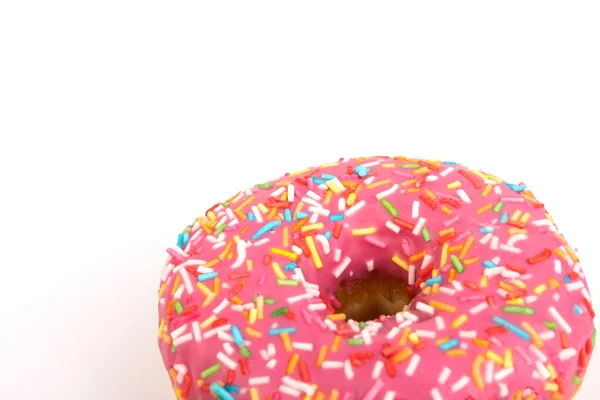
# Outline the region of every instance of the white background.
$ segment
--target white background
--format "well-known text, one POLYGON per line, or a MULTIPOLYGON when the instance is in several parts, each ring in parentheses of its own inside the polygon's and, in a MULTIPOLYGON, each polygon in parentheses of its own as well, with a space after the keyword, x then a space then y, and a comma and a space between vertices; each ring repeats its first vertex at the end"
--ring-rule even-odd
MULTIPOLYGON (((174 399, 156 344, 156 291, 165 247, 175 242, 178 232, 208 207, 243 188, 290 171, 345 156, 392 154, 456 160, 494 173, 509 181, 525 181, 546 205, 573 246, 579 248, 596 305, 600 304, 598 171, 595 138, 600 130, 600 13, 598 2, 571 1, 435 2, 274 1, 166 2, 147 1, 45 2, 5 1, 0 6, 0 305, 0 398, 77 400, 174 399)), ((600 381, 587 380, 578 399, 597 399, 600 381)), ((600 375, 600 357, 596 355, 588 375, 600 375)))

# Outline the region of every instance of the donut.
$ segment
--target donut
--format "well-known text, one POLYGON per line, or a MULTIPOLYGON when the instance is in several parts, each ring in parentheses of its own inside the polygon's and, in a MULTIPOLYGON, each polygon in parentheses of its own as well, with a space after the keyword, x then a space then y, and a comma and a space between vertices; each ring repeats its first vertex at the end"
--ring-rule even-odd
POLYGON ((454 162, 402 157, 381 156, 345 159, 291 173, 237 192, 234 196, 211 207, 178 235, 177 243, 167 248, 158 293, 158 344, 177 399, 316 399, 345 400, 572 399, 582 383, 595 345, 594 313, 587 282, 576 251, 571 247, 544 206, 524 183, 509 183, 489 173, 454 162))

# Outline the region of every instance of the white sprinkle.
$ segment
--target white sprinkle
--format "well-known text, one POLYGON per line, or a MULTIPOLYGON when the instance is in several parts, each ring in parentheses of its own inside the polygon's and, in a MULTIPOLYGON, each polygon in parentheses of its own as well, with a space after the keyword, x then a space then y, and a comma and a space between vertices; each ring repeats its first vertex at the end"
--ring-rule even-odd
POLYGON ((194 289, 194 288, 189 278, 188 272, 184 269, 182 269, 181 271, 180 269, 180 274, 184 283, 185 288, 189 294, 193 293, 194 289))
POLYGON ((503 267, 499 266, 501 267, 491 268, 486 268, 484 271, 484 275, 491 278, 492 277, 498 276, 503 274, 502 273, 505 271, 505 267, 503 267))
MULTIPOLYGON (((366 329, 363 329, 361 332, 361 336, 365 345, 369 345, 372 343, 372 339, 370 334, 369 333, 366 329)), ((336 328, 337 330, 337 327, 336 328)))
POLYGON ((313 297, 310 293, 307 293, 303 294, 287 298, 287 302, 290 304, 292 304, 305 299, 310 299, 313 297))
POLYGON ((502 192, 502 190, 500 186, 494 186, 494 190, 495 194, 500 195, 502 192))
POLYGON ((346 205, 345 200, 344 198, 340 198, 338 201, 338 211, 345 211, 346 209, 346 205))
POLYGON ((311 385, 307 383, 291 378, 290 376, 284 375, 282 379, 282 382, 286 385, 300 391, 305 393, 310 396, 314 395, 315 393, 315 388, 311 385))
POLYGON ((332 331, 335 331, 337 329, 337 325, 332 321, 329 319, 324 319, 323 321, 326 326, 332 331))
POLYGON ((525 240, 529 237, 528 236, 524 234, 518 234, 511 236, 507 241, 507 245, 513 247, 514 247, 517 242, 525 240))
POLYGON ((267 362, 266 367, 268 369, 274 369, 277 363, 277 359, 273 358, 267 362))
POLYGON ((516 247, 512 247, 504 244, 500 244, 499 247, 500 251, 501 250, 515 254, 519 254, 522 253, 522 250, 516 247))
POLYGON ((330 214, 330 210, 320 207, 310 206, 308 209, 308 211, 322 216, 328 217, 330 214))
POLYGON ((397 327, 393 327, 388 333, 386 336, 387 339, 392 339, 398 335, 400 331, 401 330, 397 327))
POLYGON ((351 261, 351 258, 346 256, 342 262, 334 269, 333 274, 336 278, 339 278, 340 276, 349 265, 351 261))
POLYGON ((394 400, 395 396, 395 392, 393 391, 388 391, 384 397, 383 400, 394 400))
POLYGON ((417 302, 416 307, 416 309, 425 313, 432 315, 434 314, 435 310, 432 306, 426 304, 421 302, 417 302))
POLYGON ((286 394, 295 397, 299 397, 301 394, 302 393, 298 390, 292 388, 285 385, 280 385, 279 388, 279 392, 283 393, 281 394, 286 394))
POLYGON ((185 325, 182 325, 178 328, 171 332, 171 339, 175 339, 179 336, 183 335, 183 334, 187 329, 187 324, 183 324, 185 325))
POLYGON ((398 184, 394 184, 392 187, 384 191, 380 192, 376 194, 376 198, 379 200, 388 196, 392 194, 398 190, 399 186, 398 184))
POLYGON ((324 254, 326 255, 330 253, 330 244, 326 237, 321 234, 319 234, 315 236, 315 240, 322 248, 324 254))
POLYGON ((325 369, 338 369, 343 368, 344 364, 342 361, 324 361, 322 364, 322 368, 325 369))
POLYGON ((480 243, 485 245, 493 236, 493 233, 487 233, 487 234, 483 236, 480 240, 480 243))
POLYGON ((415 283, 416 267, 413 265, 409 265, 408 276, 408 283, 409 285, 413 285, 415 283))
POLYGON ((472 339, 476 337, 477 336, 477 332, 475 331, 461 331, 463 330, 459 331, 459 337, 468 339, 472 339))
POLYGON ((374 181, 375 177, 373 176, 368 177, 370 178, 365 179, 365 184, 368 185, 369 185, 374 181))
POLYGON ((419 321, 419 318, 415 315, 407 311, 405 311, 404 313, 403 311, 403 316, 408 320, 415 322, 419 321))
POLYGON ((529 346, 529 350, 542 362, 544 363, 548 361, 547 356, 534 345, 533 344, 529 346))
POLYGON ((554 307, 550 307, 549 310, 550 313, 555 320, 568 335, 572 332, 572 328, 570 326, 558 312, 554 307))
POLYGON ((318 221, 319 215, 320 214, 312 213, 308 221, 308 224, 314 224, 318 221))
POLYGON ((270 357, 274 357, 276 354, 276 349, 273 343, 269 343, 267 347, 267 353, 269 356, 270 357))
POLYGON ((268 376, 260 376, 262 377, 257 377, 249 378, 248 383, 249 386, 253 386, 262 385, 268 384, 270 381, 270 377, 268 376))
POLYGON ((535 295, 531 295, 524 298, 525 302, 528 304, 534 303, 539 298, 535 295))
POLYGON ((456 290, 457 291, 459 292, 463 290, 463 286, 462 285, 458 280, 454 280, 452 283, 452 284, 456 290))
POLYGON ((263 221, 262 215, 256 205, 252 205, 251 208, 253 214, 257 222, 258 223, 262 223, 263 221))
POLYGON ((293 341, 292 346, 293 348, 299 350, 312 351, 313 349, 313 345, 312 343, 294 342, 293 341))
POLYGON ((394 222, 388 220, 388 221, 385 222, 385 226, 389 229, 395 233, 399 233, 401 228, 397 225, 393 223, 394 222))
POLYGON ((353 215, 358 211, 363 208, 366 204, 367 203, 363 200, 362 200, 357 203, 356 203, 345 212, 345 215, 348 216, 348 217, 353 215))
POLYGON ((412 376, 416 370, 420 361, 420 357, 418 354, 414 354, 411 358, 411 359, 408 366, 407 367, 405 372, 407 376, 412 376))
POLYGON ((231 327, 231 324, 226 324, 228 325, 223 325, 213 329, 206 331, 205 332, 203 336, 204 339, 207 339, 220 333, 221 332, 225 331, 229 331, 231 327))
POLYGON ((292 202, 294 201, 295 189, 294 185, 290 184, 288 186, 288 190, 287 201, 292 202))
POLYGON ((540 339, 543 341, 547 341, 552 340, 556 337, 556 333, 554 331, 548 330, 550 331, 543 332, 539 334, 540 339))
POLYGON ((374 380, 379 378, 381 373, 384 366, 384 364, 382 361, 378 360, 375 364, 372 373, 372 379, 374 379, 374 380))
POLYGON ((583 282, 584 281, 576 281, 574 282, 573 282, 566 284, 567 291, 572 292, 570 291, 580 290, 584 288, 585 286, 583 282))
POLYGON ((542 380, 547 380, 551 375, 547 368, 546 368, 542 362, 538 361, 535 362, 535 363, 537 370, 539 373, 542 380))
POLYGON ((263 359, 263 360, 267 361, 270 358, 268 353, 266 349, 262 349, 261 351, 260 349, 260 354, 263 359))
POLYGON ((438 379, 438 383, 441 385, 445 385, 451 374, 451 370, 447 367, 444 367, 438 379))
POLYGON ((308 190, 306 194, 309 197, 317 201, 321 199, 321 196, 310 190, 308 190))
POLYGON ((342 252, 341 249, 337 248, 335 249, 334 250, 334 260, 335 262, 339 262, 341 260, 341 256, 342 252))
POLYGON ((494 377, 495 381, 501 381, 505 379, 514 372, 514 369, 512 368, 508 369, 503 369, 496 373, 494 377))
POLYGON ((500 397, 503 398, 507 398, 509 395, 509 390, 507 384, 503 383, 499 383, 500 393, 500 397))
POLYGON ((435 319, 436 326, 438 330, 443 330, 445 327, 445 325, 443 317, 439 316, 436 316, 435 319))
POLYGON ((283 186, 281 186, 270 194, 271 197, 277 197, 281 195, 285 190, 285 187, 283 186))
POLYGON ((439 174, 442 177, 444 177, 450 173, 454 171, 454 167, 449 167, 447 168, 439 174))
POLYGON ((458 189, 457 192, 457 194, 463 202, 469 204, 471 203, 471 199, 469 197, 463 189, 458 189))
POLYGON ((229 302, 225 297, 220 304, 216 307, 213 310, 213 314, 217 315, 218 314, 229 304, 229 302))
POLYGON ((317 201, 309 197, 304 196, 304 197, 301 198, 301 202, 317 207, 322 207, 322 205, 317 201))
POLYGON ((493 236, 491 242, 490 246, 492 250, 497 250, 499 246, 499 237, 497 236, 493 236))
POLYGON ((177 337, 179 338, 173 339, 173 346, 177 347, 193 339, 192 333, 187 333, 187 334, 177 337))
POLYGON ((426 219, 421 217, 415 225, 415 226, 412 232, 415 235, 419 235, 424 226, 426 222, 426 219))
POLYGON ((504 269, 501 274, 502 277, 507 278, 513 280, 513 279, 517 279, 520 275, 520 273, 516 271, 508 270, 506 270, 504 269))
POLYGON ((433 339, 436 337, 436 332, 429 330, 416 330, 415 332, 420 338, 424 338, 433 339))
POLYGON ((173 296, 174 299, 178 299, 179 300, 183 294, 183 292, 185 289, 185 285, 181 285, 177 290, 173 296))
POLYGON ((367 261, 367 270, 369 271, 373 271, 374 267, 374 260, 372 259, 367 261))
POLYGON ((576 356, 578 354, 577 353, 576 349, 572 348, 568 348, 561 351, 558 356, 561 361, 565 361, 576 356))
POLYGON ((234 352, 235 351, 231 343, 229 342, 224 342, 223 345, 223 347, 225 351, 228 355, 232 355, 234 352))
POLYGON ((265 244, 269 242, 271 240, 268 238, 263 238, 253 243, 253 246, 257 246, 257 247, 265 244))
POLYGON ((492 360, 488 360, 486 363, 485 370, 485 379, 486 383, 491 384, 493 381, 494 366, 494 362, 492 360))
POLYGON ((293 252, 297 254, 297 255, 301 255, 303 252, 303 250, 298 247, 299 246, 293 245, 292 248, 293 252))
POLYGON ((327 308, 325 304, 323 303, 313 303, 308 305, 308 309, 312 311, 317 311, 324 310, 327 308))
POLYGON ((414 201, 412 207, 412 218, 415 219, 419 217, 419 206, 420 202, 418 201, 414 201))
POLYGON ((437 388, 433 388, 431 391, 431 395, 433 399, 434 400, 443 400, 443 399, 438 389, 437 388))
POLYGON ((201 340, 201 334, 200 325, 198 321, 193 321, 192 324, 192 330, 194 339, 196 342, 200 342, 201 340))
POLYGON ((451 387, 452 392, 456 392, 462 390, 468 384, 470 380, 467 376, 463 376, 463 377, 453 384, 451 387))
POLYGON ((354 374, 350 360, 346 360, 344 363, 344 372, 347 379, 349 380, 353 379, 354 375, 354 374))
POLYGON ((457 290, 449 288, 444 286, 440 286, 439 288, 439 292, 450 295, 450 296, 454 296, 457 290))

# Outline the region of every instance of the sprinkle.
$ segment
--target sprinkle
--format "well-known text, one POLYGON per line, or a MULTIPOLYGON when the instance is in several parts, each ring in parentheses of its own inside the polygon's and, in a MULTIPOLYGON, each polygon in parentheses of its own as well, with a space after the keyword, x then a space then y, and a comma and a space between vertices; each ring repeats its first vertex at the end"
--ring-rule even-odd
POLYGON ((457 255, 452 254, 450 257, 451 261, 452 264, 457 273, 462 274, 464 271, 464 267, 461 262, 459 257, 455 256, 457 255))
POLYGON ((572 328, 570 326, 559 313, 555 308, 551 306, 549 309, 549 312, 551 315, 555 320, 568 335, 572 332, 572 328))
POLYGON ((511 306, 504 306, 503 309, 504 312, 509 313, 527 315, 535 315, 535 310, 531 308, 527 307, 523 307, 510 305, 511 306))
POLYGON ((395 217, 398 216, 399 212, 387 199, 381 197, 380 202, 389 214, 393 216, 391 217, 395 217))
POLYGON ((531 339, 531 335, 524 330, 509 322, 499 317, 495 316, 494 315, 493 320, 494 322, 499 325, 506 328, 506 329, 526 340, 530 340, 531 339))
POLYGON ((210 386, 210 390, 216 394, 217 396, 223 400, 236 400, 231 396, 228 391, 227 391, 216 383, 212 383, 210 386))
POLYGON ((262 226, 256 233, 252 235, 252 239, 255 240, 262 236, 263 235, 281 225, 281 221, 277 220, 276 220, 269 222, 262 226))

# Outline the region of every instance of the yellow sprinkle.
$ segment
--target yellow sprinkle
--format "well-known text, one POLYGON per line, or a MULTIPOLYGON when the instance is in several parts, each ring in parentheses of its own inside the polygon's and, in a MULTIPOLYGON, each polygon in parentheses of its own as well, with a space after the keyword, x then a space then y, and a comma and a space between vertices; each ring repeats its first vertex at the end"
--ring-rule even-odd
POLYGON ((240 211, 255 200, 255 196, 251 196, 248 198, 234 209, 237 211, 240 211))
POLYGON ((455 228, 453 227, 449 227, 451 228, 442 229, 444 230, 439 231, 439 235, 442 237, 450 234, 455 233, 455 228))
POLYGON ((567 252, 573 261, 573 262, 577 262, 579 261, 578 257, 571 247, 569 246, 571 245, 566 244, 565 247, 567 251, 567 252))
POLYGON ((419 339, 418 335, 414 332, 413 332, 409 334, 408 339, 411 343, 415 344, 419 343, 419 339))
POLYGON ((298 353, 294 353, 290 358, 286 369, 286 373, 289 375, 293 374, 297 365, 299 358, 300 357, 298 353))
POLYGON ((514 227, 512 227, 508 229, 508 231, 509 235, 514 236, 512 235, 523 234, 527 234, 527 229, 522 229, 514 227))
POLYGON ((550 392, 554 392, 558 391, 559 387, 558 384, 550 382, 546 382, 544 386, 544 390, 550 392))
POLYGON ((480 282, 480 288, 487 288, 488 284, 488 277, 484 275, 481 279, 480 282))
POLYGON ((452 328, 457 329, 461 326, 466 322, 467 322, 468 318, 466 314, 463 314, 457 318, 452 324, 452 328))
POLYGON ((282 228, 282 233, 283 241, 282 239, 283 245, 284 249, 285 248, 289 247, 289 228, 290 227, 286 226, 282 228))
POLYGON ((404 181, 400 184, 405 187, 405 186, 409 186, 417 182, 417 180, 415 179, 409 179, 411 180, 404 181))
POLYGON ((403 350, 394 355, 393 360, 395 363, 399 363, 409 358, 413 353, 413 352, 409 347, 405 347, 403 350))
POLYGON ((521 289, 526 289, 527 287, 527 286, 524 282, 519 279, 517 279, 513 281, 514 286, 515 286, 521 289))
POLYGON ((371 189, 388 184, 392 182, 391 179, 387 179, 376 182, 366 186, 367 189, 371 189))
POLYGON ((456 311, 456 309, 454 306, 435 300, 431 300, 430 302, 429 300, 429 305, 434 308, 440 310, 452 313, 456 311))
POLYGON ((310 172, 311 169, 309 168, 308 168, 292 173, 288 174, 289 177, 291 177, 299 175, 305 173, 310 172))
POLYGON ((455 348, 455 349, 448 350, 446 353, 446 355, 453 358, 462 357, 466 356, 466 354, 467 354, 465 350, 459 348, 455 348))
POLYGON ((251 400, 260 400, 260 398, 259 393, 257 389, 258 388, 252 387, 250 389, 250 396, 251 400))
POLYGON ((339 314, 331 314, 327 316, 327 320, 328 319, 332 321, 344 321, 346 318, 346 314, 342 313, 337 313, 339 314))
POLYGON ((509 369, 513 368, 513 359, 512 352, 510 348, 508 348, 505 350, 504 357, 504 361, 503 366, 505 369, 509 369))
POLYGON ((301 229, 302 232, 305 232, 311 230, 317 230, 325 228, 323 223, 314 223, 316 224, 311 224, 303 226, 301 229))
POLYGON ((256 308, 252 308, 249 312, 249 321, 250 325, 252 325, 257 322, 258 311, 256 308))
POLYGON ((332 191, 337 194, 338 194, 344 191, 343 190, 333 179, 331 180, 326 181, 326 186, 332 191))
POLYGON ((541 284, 535 288, 534 291, 537 295, 541 295, 542 294, 547 290, 547 286, 545 284, 541 284))
POLYGON ((161 322, 158 331, 158 338, 160 339, 162 338, 162 334, 165 326, 166 326, 166 321, 163 319, 161 319, 161 322))
POLYGON ((375 233, 376 232, 376 228, 374 227, 369 227, 367 228, 362 228, 352 229, 351 233, 352 233, 353 236, 363 236, 375 233))
POLYGON ((320 165, 319 168, 323 168, 336 166, 339 165, 339 162, 331 162, 333 163, 328 163, 320 165))
POLYGON ((396 255, 394 255, 392 259, 393 262, 405 270, 408 271, 408 264, 398 256, 396 255))
POLYGON ((304 204, 303 202, 299 202, 296 207, 295 211, 293 215, 293 220, 296 220, 296 216, 295 218, 296 213, 302 212, 301 211, 301 210, 304 204))
POLYGON ((550 278, 548 281, 549 284, 551 288, 556 289, 558 289, 560 286, 560 284, 558 280, 554 278, 550 278))
POLYGON ((262 337, 262 333, 251 327, 247 327, 246 326, 245 331, 249 336, 256 338, 260 338, 262 337))
POLYGON ((219 258, 214 258, 205 265, 206 268, 212 268, 212 267, 220 262, 219 258))
POLYGON ((287 186, 291 184, 293 182, 289 181, 280 181, 275 183, 275 186, 287 186))
POLYGON ((228 241, 222 252, 221 252, 218 257, 220 261, 225 259, 227 254, 230 250, 233 244, 233 241, 231 240, 229 241, 228 241))
POLYGON ((428 172, 429 172, 429 168, 425 166, 414 170, 413 169, 413 173, 416 175, 424 174, 428 172))
POLYGON ((405 345, 409 335, 411 331, 411 329, 407 327, 406 329, 405 327, 401 335, 400 339, 398 343, 399 345, 403 346, 405 345))
POLYGON ((277 248, 271 248, 271 252, 274 254, 280 255, 290 259, 293 261, 296 261, 298 256, 297 255, 296 253, 284 250, 277 248))
POLYGON ((440 268, 442 268, 446 265, 448 256, 448 252, 449 244, 448 242, 444 242, 444 243, 442 246, 441 256, 440 263, 440 268))
POLYGON ((331 190, 328 190, 325 195, 324 202, 323 200, 323 205, 329 205, 331 201, 333 193, 331 190))
POLYGON ((499 281, 498 283, 498 287, 507 291, 510 292, 514 291, 514 288, 509 284, 504 281, 499 281))
POLYGON ((346 205, 349 207, 353 205, 356 199, 356 195, 354 192, 349 194, 347 201, 346 199, 346 205))
POLYGON ((461 182, 459 181, 455 181, 446 185, 448 189, 453 189, 460 188, 461 186, 461 182))
POLYGON ((342 337, 338 335, 335 335, 333 343, 331 348, 332 352, 337 352, 341 343, 342 339, 342 337))
POLYGON ((488 183, 482 192, 482 196, 484 197, 488 197, 487 196, 491 191, 493 187, 493 185, 489 184, 488 183))
POLYGON ((213 293, 206 285, 201 282, 196 282, 196 286, 200 289, 205 296, 207 296, 213 293))
POLYGON ((216 297, 217 296, 218 296, 220 292, 220 279, 219 277, 215 277, 213 281, 213 291, 216 297))
POLYGON ((210 315, 209 317, 200 324, 200 328, 204 329, 208 327, 217 319, 215 315, 210 315))
POLYGON ((528 221, 531 215, 529 212, 525 212, 521 218, 520 217, 520 222, 524 224, 526 224, 528 221))
POLYGON ((482 214, 487 211, 493 207, 493 203, 489 203, 476 210, 477 215, 478 214, 482 214))
POLYGON ((486 353, 486 358, 489 360, 491 360, 497 364, 501 366, 505 365, 504 364, 504 360, 497 354, 490 350, 487 350, 486 353))
POLYGON ((305 239, 306 244, 310 251, 312 260, 314 265, 315 265, 315 268, 319 269, 323 267, 323 264, 317 250, 313 239, 312 236, 306 236, 305 239))
POLYGON ((216 214, 212 211, 210 211, 207 214, 207 218, 208 216, 209 220, 213 221, 217 219, 217 218, 216 214))
POLYGON ((387 163, 385 164, 381 164, 381 167, 384 168, 395 168, 396 165, 392 163, 387 163))
POLYGON ((560 249, 561 248, 556 248, 555 250, 554 248, 554 253, 565 261, 568 261, 568 254, 560 249))
POLYGON ((263 203, 259 203, 258 202, 257 207, 261 213, 265 214, 269 212, 269 211, 263 203))
POLYGON ((448 215, 452 214, 452 210, 446 206, 444 205, 442 205, 440 209, 441 209, 441 211, 448 215))
POLYGON ((528 333, 529 333, 535 346, 540 349, 543 348, 544 344, 536 330, 528 323, 528 322, 524 321, 521 324, 522 328, 528 333))
POLYGON ((256 299, 257 316, 258 320, 260 320, 264 319, 264 298, 262 295, 258 295, 256 299))
POLYGON ((279 265, 277 262, 273 262, 272 264, 272 268, 274 272, 278 279, 282 279, 283 280, 287 279, 287 276, 284 274, 279 265))
POLYGON ((436 195, 428 189, 425 188, 424 191, 427 196, 432 200, 435 200, 436 199, 436 195))
POLYGON ((513 221, 515 221, 520 218, 522 212, 520 211, 522 210, 516 210, 512 215, 510 219, 513 221))
POLYGON ((249 272, 253 270, 253 261, 251 259, 247 259, 246 262, 246 268, 248 272, 249 270, 249 272))
POLYGON ((482 365, 485 361, 485 356, 479 354, 475 359, 472 365, 472 373, 473 381, 476 387, 481 391, 485 391, 485 385, 481 370, 482 365))
POLYGON ((547 370, 550 372, 550 380, 555 380, 557 376, 556 370, 551 362, 546 365, 547 370))
POLYGON ((158 292, 158 298, 161 298, 162 296, 165 292, 167 287, 165 283, 162 283, 162 284, 158 292))
POLYGON ((458 256, 461 261, 462 261, 468 252, 475 239, 474 236, 468 236, 462 249, 458 256))
POLYGON ((328 350, 328 346, 326 345, 322 345, 319 351, 316 363, 318 367, 321 367, 323 363, 325 360, 328 350))
POLYGON ((513 299, 507 300, 506 299, 506 304, 509 305, 524 305, 525 303, 525 302, 521 297, 513 299))

